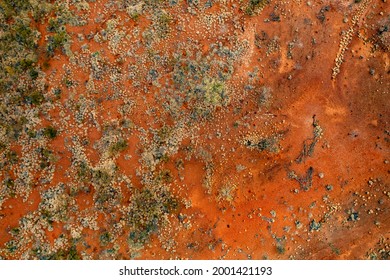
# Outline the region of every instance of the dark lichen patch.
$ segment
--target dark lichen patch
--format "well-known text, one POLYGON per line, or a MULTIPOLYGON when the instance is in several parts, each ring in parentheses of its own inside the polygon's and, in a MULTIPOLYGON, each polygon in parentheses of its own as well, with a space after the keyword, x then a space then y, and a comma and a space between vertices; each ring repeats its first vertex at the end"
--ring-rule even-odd
POLYGON ((331 243, 329 243, 329 247, 331 248, 332 252, 338 256, 341 254, 341 250, 333 244, 331 243))
POLYGON ((312 231, 319 231, 322 225, 321 222, 318 222, 314 220, 312 220, 309 225, 309 230, 312 231))
POLYGON ((303 142, 303 149, 298 157, 295 161, 298 163, 300 163, 304 162, 307 157, 312 157, 313 155, 316 144, 317 144, 322 136, 323 132, 323 131, 317 120, 315 115, 314 114, 312 123, 313 129, 313 136, 303 142))
POLYGON ((319 12, 318 12, 316 16, 318 20, 322 23, 324 23, 326 18, 325 13, 330 11, 331 7, 329 6, 325 6, 321 8, 319 12))
POLYGON ((276 139, 274 138, 268 139, 270 138, 265 138, 267 139, 261 139, 256 145, 258 150, 262 151, 266 150, 272 152, 277 152, 278 150, 277 146, 276 145, 276 139))
POLYGON ((333 185, 332 185, 329 184, 325 186, 326 190, 328 191, 332 191, 333 189, 333 185))
POLYGON ((313 171, 314 170, 313 167, 309 167, 305 175, 301 176, 297 175, 294 171, 290 171, 288 175, 289 178, 295 180, 299 183, 301 189, 305 191, 307 191, 312 187, 313 171))
POLYGON ((285 244, 284 246, 283 242, 278 242, 276 246, 276 251, 277 249, 278 254, 284 254, 286 250, 285 248, 285 244))
POLYGON ((280 22, 281 20, 280 15, 279 15, 274 12, 272 12, 269 16, 270 21, 275 22, 280 22))
POLYGON ((244 145, 250 149, 254 149, 259 151, 261 152, 266 151, 272 153, 277 153, 280 151, 279 142, 281 136, 278 134, 276 134, 269 137, 263 138, 264 137, 259 137, 255 135, 251 135, 247 136, 244 140, 244 145))
POLYGON ((351 210, 349 211, 348 212, 349 215, 347 219, 349 221, 358 221, 360 220, 359 215, 359 213, 352 210, 351 210))
POLYGON ((254 43, 257 48, 260 49, 264 48, 266 47, 268 42, 269 42, 270 38, 267 32, 263 30, 262 29, 259 33, 255 33, 255 39, 254 43))

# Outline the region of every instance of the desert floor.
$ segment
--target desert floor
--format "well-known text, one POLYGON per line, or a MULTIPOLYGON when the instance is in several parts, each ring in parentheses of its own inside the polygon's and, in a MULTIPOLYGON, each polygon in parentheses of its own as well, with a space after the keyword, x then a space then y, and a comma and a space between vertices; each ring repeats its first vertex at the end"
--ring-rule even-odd
POLYGON ((284 0, 143 0, 74 0, 68 1, 0 0, 0 58, 0 259, 390 259, 390 91, 390 6, 387 0, 284 0))

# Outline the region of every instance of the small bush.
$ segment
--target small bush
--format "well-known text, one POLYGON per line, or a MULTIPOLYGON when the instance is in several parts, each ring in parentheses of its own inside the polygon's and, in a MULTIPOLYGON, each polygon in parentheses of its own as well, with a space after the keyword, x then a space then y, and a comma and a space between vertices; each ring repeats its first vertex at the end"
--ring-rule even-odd
POLYGON ((112 155, 116 154, 125 150, 128 146, 126 140, 122 139, 117 142, 111 145, 109 150, 112 155))
POLYGON ((252 15, 257 11, 255 10, 259 10, 263 8, 268 4, 269 4, 269 0, 249 0, 249 1, 245 10, 245 13, 248 15, 252 15))
POLYGON ((24 97, 25 102, 29 104, 35 105, 39 105, 43 103, 44 102, 44 98, 43 94, 39 91, 35 91, 30 94, 24 97))
POLYGON ((48 127, 46 127, 43 132, 44 136, 50 139, 54 139, 57 135, 58 133, 57 129, 53 128, 55 127, 50 126, 48 127))

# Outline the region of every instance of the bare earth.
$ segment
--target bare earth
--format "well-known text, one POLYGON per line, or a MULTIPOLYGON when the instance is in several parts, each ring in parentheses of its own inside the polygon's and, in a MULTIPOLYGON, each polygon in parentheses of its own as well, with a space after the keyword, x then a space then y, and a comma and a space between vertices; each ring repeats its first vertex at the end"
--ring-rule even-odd
MULTIPOLYGON (((291 1, 266 0, 234 1, 225 0, 171 1, 98 0, 94 1, 44 1, 49 7, 40 20, 31 19, 30 27, 37 31, 34 68, 39 73, 14 71, 5 59, 2 68, 8 77, 15 75, 13 86, 2 86, 0 100, 2 121, 0 127, 0 258, 9 259, 390 259, 390 253, 390 75, 390 6, 387 0, 291 1), (42 98, 20 93, 19 86, 39 94, 42 98), (57 44, 50 54, 50 35, 57 44), (20 131, 15 129, 24 115, 20 131), (19 96, 19 104, 9 96, 19 96), (24 80, 24 72, 33 77, 24 80)), ((30 0, 31 6, 1 18, 1 22, 15 27, 18 17, 32 18, 35 1, 30 0)))

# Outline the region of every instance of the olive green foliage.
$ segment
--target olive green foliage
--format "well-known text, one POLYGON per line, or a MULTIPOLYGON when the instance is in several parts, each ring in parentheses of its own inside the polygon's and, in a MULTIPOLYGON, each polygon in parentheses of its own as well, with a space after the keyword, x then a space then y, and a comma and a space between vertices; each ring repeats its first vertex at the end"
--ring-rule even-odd
POLYGON ((178 206, 177 201, 168 190, 158 187, 149 187, 144 189, 138 193, 136 193, 132 199, 127 215, 127 221, 131 228, 132 229, 129 236, 130 242, 136 245, 142 245, 149 240, 151 235, 157 233, 163 221, 165 215, 175 210, 178 206))
POLYGON ((20 228, 16 227, 17 228, 12 228, 10 231, 11 235, 16 236, 20 233, 20 228))
POLYGON ((13 16, 15 16, 31 8, 30 2, 27 0, 4 0, 0 2, 0 9, 6 19, 10 19, 13 16))
POLYGON ((15 240, 11 240, 5 243, 5 248, 11 253, 17 252, 15 251, 18 249, 17 242, 15 240))
MULTIPOLYGON (((0 24, 1 28, 0 39, 0 55, 1 59, 0 68, 0 104, 4 105, 4 108, 0 108, 0 132, 3 128, 8 131, 7 135, 9 141, 17 139, 19 134, 28 130, 24 129, 27 122, 20 127, 20 120, 25 112, 24 105, 38 106, 45 102, 45 89, 41 80, 43 78, 42 71, 42 66, 39 62, 39 58, 43 55, 41 48, 38 48, 38 42, 41 37, 38 27, 46 19, 49 14, 53 17, 48 20, 49 31, 47 45, 48 57, 52 56, 55 50, 64 46, 69 39, 65 26, 67 22, 67 18, 62 10, 61 3, 45 0, 37 2, 26 0, 4 0, 0 2, 0 24), (54 16, 50 12, 55 11, 54 16)), ((46 70, 49 64, 45 59, 46 70)))
POLYGON ((0 79, 1 88, 9 89, 13 88, 13 85, 20 83, 20 78, 29 79, 35 80, 38 76, 38 71, 34 68, 38 58, 37 53, 37 48, 38 32, 34 27, 34 23, 28 14, 32 11, 32 7, 29 2, 24 0, 14 1, 0 1, 0 13, 4 14, 0 19, 0 23, 2 30, 0 44, 0 55, 2 58, 0 66, 0 79))
POLYGON ((53 128, 55 127, 49 126, 47 127, 43 130, 43 132, 44 136, 50 139, 54 139, 57 135, 58 133, 57 129, 53 128))
POLYGON ((107 245, 112 241, 112 237, 110 233, 111 232, 106 231, 105 232, 101 234, 99 240, 100 238, 100 242, 102 246, 106 246, 107 245))
POLYGON ((113 184, 115 178, 115 174, 111 174, 108 170, 100 169, 94 169, 96 170, 91 170, 92 174, 92 182, 95 189, 95 193, 94 200, 97 204, 97 206, 102 207, 106 207, 107 203, 111 203, 118 202, 120 198, 120 194, 117 189, 113 184))
POLYGON ((93 170, 92 173, 92 183, 93 181, 96 185, 103 186, 108 186, 110 185, 112 180, 112 177, 107 171, 99 169, 97 170, 93 170))
POLYGON ((105 186, 100 186, 97 190, 95 201, 96 203, 101 205, 107 202, 113 201, 114 200, 118 198, 118 192, 113 186, 109 185, 105 186))
POLYGON ((55 222, 62 222, 68 220, 69 210, 69 196, 66 191, 64 186, 57 186, 59 187, 52 188, 42 193, 41 197, 41 201, 39 204, 39 210, 41 214, 41 218, 45 221, 50 225, 55 222))
POLYGON ((51 18, 48 21, 48 25, 47 30, 49 33, 48 38, 47 49, 46 47, 47 52, 47 56, 51 57, 54 55, 56 50, 63 50, 64 46, 69 42, 70 38, 66 30, 65 24, 67 24, 70 20, 67 16, 66 12, 61 10, 61 7, 56 7, 57 13, 57 17, 51 18))
POLYGON ((18 140, 23 133, 29 134, 30 131, 28 125, 30 117, 25 116, 25 106, 40 106, 45 100, 44 93, 44 89, 40 80, 42 76, 41 68, 38 62, 40 54, 37 44, 41 34, 37 30, 38 21, 48 13, 51 4, 46 1, 40 1, 39 6, 34 2, 27 0, 4 0, 0 2, 0 24, 1 28, 0 37, 0 116, 0 131, 5 131, 5 144, 18 140))
POLYGON ((43 93, 39 91, 34 91, 30 93, 25 95, 24 98, 25 103, 35 105, 39 105, 43 103, 45 99, 43 93))
POLYGON ((161 10, 157 14, 156 12, 156 17, 154 23, 157 34, 160 38, 166 38, 169 32, 169 26, 172 21, 172 17, 166 12, 161 10))
POLYGON ((261 10, 262 9, 268 4, 269 4, 270 0, 249 0, 245 10, 245 13, 248 15, 253 15, 257 10, 261 10))
POLYGON ((216 58, 206 57, 196 60, 191 60, 190 57, 177 58, 174 66, 173 77, 173 82, 176 89, 184 93, 182 101, 188 104, 192 119, 197 120, 210 118, 214 112, 215 108, 227 105, 229 101, 229 97, 226 88, 226 81, 232 73, 232 68, 229 62, 224 61, 225 58, 233 55, 229 50, 218 50, 216 58))
POLYGON ((152 8, 166 4, 169 1, 167 0, 146 0, 144 1, 146 5, 152 8))
POLYGON ((170 170, 166 169, 159 172, 156 178, 156 182, 157 184, 170 183, 172 182, 173 178, 170 170))
POLYGON ((218 106, 216 105, 221 105, 223 101, 225 92, 225 86, 223 82, 216 80, 206 80, 204 83, 204 94, 205 102, 207 105, 218 106))
POLYGON ((276 248, 278 253, 280 254, 284 254, 285 252, 285 248, 284 244, 280 243, 277 243, 276 248))
POLYGON ((14 180, 10 178, 8 178, 3 181, 3 185, 5 186, 5 191, 10 197, 14 197, 16 196, 16 192, 14 180))
POLYGON ((73 245, 66 249, 67 250, 62 249, 51 255, 49 255, 47 259, 50 260, 80 260, 81 258, 79 254, 75 245, 73 245))
POLYGON ((73 240, 72 243, 74 243, 67 248, 61 249, 53 253, 51 251, 50 253, 42 247, 36 247, 31 250, 31 254, 37 258, 41 260, 80 260, 81 258, 80 254, 78 253, 77 248, 73 240))
MULTIPOLYGON (((12 115, 11 108, 0 107, 0 132, 1 130, 6 133, 5 134, 6 138, 8 138, 8 143, 18 139, 21 134, 23 133, 25 125, 27 122, 27 118, 23 116, 16 116, 12 115)), ((3 143, 4 149, 7 145, 4 143, 4 145, 3 143)))
POLYGON ((79 180, 83 182, 89 182, 93 173, 92 172, 92 171, 86 162, 83 161, 77 164, 77 175, 79 180))
POLYGON ((7 160, 9 164, 14 164, 18 162, 18 156, 16 152, 12 150, 8 151, 5 155, 6 159, 7 160))
POLYGON ((70 37, 69 36, 65 30, 61 30, 63 31, 59 31, 59 32, 49 36, 48 39, 47 52, 49 56, 53 56, 55 51, 55 50, 60 49, 68 42, 70 37))
POLYGON ((121 139, 111 145, 109 149, 110 154, 114 155, 115 154, 119 153, 125 150, 128 146, 127 141, 123 139, 121 139))
POLYGON ((38 149, 39 155, 41 159, 40 166, 43 169, 50 166, 53 163, 57 160, 55 155, 53 152, 53 151, 43 148, 39 148, 41 149, 38 149))

